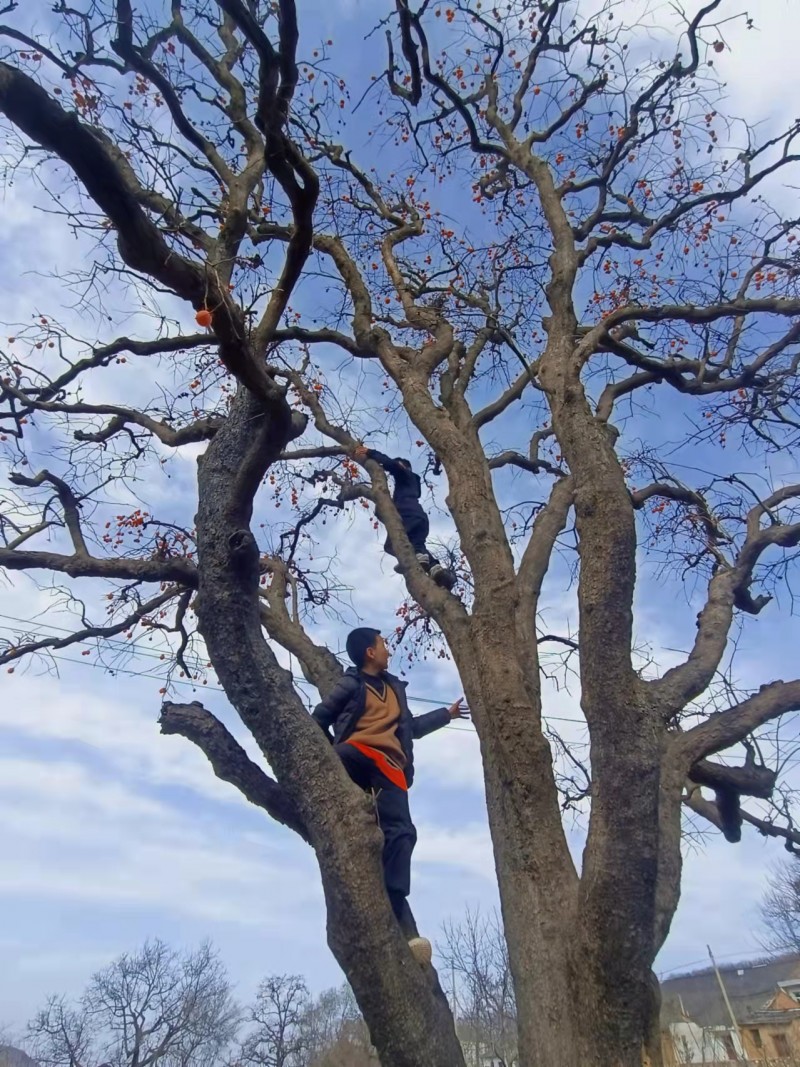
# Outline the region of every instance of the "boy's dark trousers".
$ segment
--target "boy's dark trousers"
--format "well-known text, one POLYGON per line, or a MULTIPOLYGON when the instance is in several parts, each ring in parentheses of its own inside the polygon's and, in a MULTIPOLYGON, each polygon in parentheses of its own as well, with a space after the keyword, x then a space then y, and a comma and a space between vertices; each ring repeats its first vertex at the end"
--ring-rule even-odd
POLYGON ((410 878, 411 856, 417 840, 416 830, 411 820, 407 791, 402 789, 386 778, 370 758, 349 743, 335 745, 335 750, 341 759, 348 774, 359 787, 374 794, 378 821, 384 836, 383 861, 384 878, 388 896, 395 915, 404 931, 413 923, 407 901, 410 890, 410 878))
MULTIPOLYGON (((428 516, 420 508, 413 511, 400 513, 406 533, 416 554, 428 553, 426 542, 430 527, 428 516)), ((387 536, 384 547, 386 553, 395 557, 397 555, 392 546, 391 539, 387 536)))

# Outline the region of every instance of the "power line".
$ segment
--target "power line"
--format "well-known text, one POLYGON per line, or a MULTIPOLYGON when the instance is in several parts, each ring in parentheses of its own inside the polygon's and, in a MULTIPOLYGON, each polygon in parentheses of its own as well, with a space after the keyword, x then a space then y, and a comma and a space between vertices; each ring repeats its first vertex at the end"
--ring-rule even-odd
MULTIPOLYGON (((114 676, 119 674, 131 677, 139 677, 154 681, 163 681, 157 674, 120 667, 113 667, 83 658, 79 659, 47 653, 53 661, 92 668, 114 676)), ((170 679, 168 685, 188 686, 195 690, 203 690, 215 692, 225 695, 225 691, 222 687, 186 679, 170 679)), ((419 703, 432 704, 438 707, 446 706, 446 701, 409 696, 408 700, 412 703, 419 703)), ((583 720, 571 719, 549 716, 544 717, 549 721, 561 721, 586 725, 583 720)), ((460 727, 454 724, 449 729, 477 736, 475 730, 467 727, 460 727)), ((292 679, 295 684, 300 684, 299 679, 292 679)))
MULTIPOLYGON (((121 667, 111 667, 101 663, 83 658, 79 659, 56 655, 43 648, 41 651, 55 661, 92 667, 113 675, 122 674, 128 676, 158 679, 157 675, 121 667)), ((26 627, 25 631, 38 639, 56 636, 52 633, 48 633, 48 629, 70 634, 74 630, 51 623, 44 624, 38 621, 33 625, 25 620, 0 612, 0 619, 10 620, 26 627)), ((134 652, 129 643, 112 638, 105 638, 101 636, 88 636, 85 641, 102 641, 105 645, 116 646, 133 657, 138 656, 164 662, 163 655, 155 650, 150 650, 137 645, 134 652)), ((224 688, 185 679, 171 679, 169 685, 188 685, 196 689, 203 689, 224 694, 224 688)), ((411 703, 424 704, 436 707, 447 706, 448 701, 444 698, 425 698, 409 695, 408 699, 411 703)), ((544 719, 549 722, 563 722, 586 726, 585 719, 559 716, 543 715, 544 719)), ((14 627, 0 623, 0 629, 15 633, 14 627)), ((293 679, 294 683, 302 688, 305 679, 293 679)), ((463 732, 475 733, 472 729, 455 727, 463 732)))
MULTIPOLYGON (((52 623, 43 623, 37 620, 33 623, 16 617, 0 613, 0 619, 5 619, 19 624, 26 628, 19 633, 28 633, 37 638, 48 637, 58 637, 57 633, 48 632, 48 630, 66 634, 74 634, 74 629, 62 627, 52 623)), ((86 641, 101 640, 107 645, 130 651, 131 647, 129 643, 118 638, 90 635, 85 638, 86 641)), ((160 659, 160 654, 154 650, 150 650, 139 646, 135 646, 137 655, 160 659)), ((6 629, 14 632, 14 627, 0 623, 0 629, 6 629)))

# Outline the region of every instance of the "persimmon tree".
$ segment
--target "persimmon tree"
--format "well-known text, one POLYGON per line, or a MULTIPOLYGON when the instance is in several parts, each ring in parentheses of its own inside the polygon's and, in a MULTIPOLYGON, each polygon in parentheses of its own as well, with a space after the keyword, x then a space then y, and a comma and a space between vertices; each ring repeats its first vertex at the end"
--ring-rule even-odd
POLYGON ((767 609, 800 541, 799 485, 769 480, 769 455, 797 442, 798 416, 797 221, 783 209, 783 186, 796 166, 798 125, 760 135, 722 117, 724 92, 715 70, 727 48, 723 0, 708 0, 642 49, 617 3, 599 3, 589 16, 566 1, 383 5, 387 66, 358 90, 366 128, 342 121, 350 99, 323 43, 298 24, 292 3, 177 2, 160 22, 152 4, 57 5, 52 40, 5 25, 0 108, 20 139, 8 149, 9 170, 34 166, 67 224, 96 237, 90 269, 66 280, 88 306, 102 301, 107 279, 157 316, 156 337, 88 343, 50 314, 14 326, 4 353, 3 421, 12 469, 3 512, 2 567, 61 575, 99 597, 70 638, 18 640, 2 654, 6 664, 62 645, 154 633, 164 642, 166 695, 172 669, 201 682, 208 661, 272 769, 270 777, 201 704, 164 703, 161 730, 186 736, 206 753, 216 773, 314 847, 325 891, 330 945, 352 985, 384 1067, 463 1063, 436 975, 413 965, 380 888, 379 835, 278 662, 276 646, 290 652, 321 694, 336 684, 342 665, 314 636, 315 618, 352 578, 315 559, 326 516, 357 515, 363 537, 387 527, 408 589, 398 636, 443 642, 458 669, 481 743, 489 821, 516 1004, 520 1062, 545 1067, 659 1064, 657 990, 651 969, 679 902, 682 812, 688 810, 737 839, 744 821, 794 847, 798 832, 768 814, 740 810, 740 796, 769 799, 777 782, 752 737, 800 706, 800 680, 775 681, 744 691, 729 667, 737 627, 767 609), (436 587, 417 564, 379 467, 351 460, 356 444, 407 430, 447 478, 451 560, 461 579, 453 594, 436 587), (684 655, 666 669, 641 655, 634 620, 635 581, 654 582, 652 559, 666 581, 692 580, 684 655), (121 488, 169 463, 170 450, 207 442, 198 466, 197 517, 153 514, 121 488), (590 742, 586 760, 548 732, 541 704, 551 642, 576 673, 590 742), (551 632, 540 615, 548 577, 573 574, 578 632, 551 632), (566 845, 562 790, 588 806, 588 835, 579 871, 566 845), (153 388, 142 402, 87 402, 81 383, 129 399, 125 375, 134 359, 153 388), (68 444, 56 470, 31 467, 45 429, 68 444), (759 458, 768 475, 748 480, 729 458, 735 447, 759 458), (205 333, 179 331, 180 302, 192 306, 205 333), (291 517, 266 520, 266 503, 282 504, 291 517), (130 505, 107 506, 109 483, 130 505), (688 478, 680 455, 703 456, 688 478))

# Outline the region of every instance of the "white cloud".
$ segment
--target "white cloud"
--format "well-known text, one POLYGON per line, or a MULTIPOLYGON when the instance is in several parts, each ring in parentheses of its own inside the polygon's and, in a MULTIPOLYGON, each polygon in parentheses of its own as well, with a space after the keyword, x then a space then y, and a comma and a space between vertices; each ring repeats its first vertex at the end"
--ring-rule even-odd
MULTIPOLYGON (((416 780, 420 785, 429 782, 440 788, 445 788, 457 792, 467 790, 483 796, 484 792, 483 772, 478 739, 472 727, 456 723, 415 743, 414 754, 416 780)), ((424 709, 413 709, 418 712, 424 709)))
POLYGON ((486 823, 472 823, 456 828, 448 828, 422 822, 418 828, 418 841, 414 854, 415 863, 426 866, 444 866, 450 869, 448 876, 467 874, 495 885, 495 869, 491 841, 486 823))
POLYGON ((74 899, 104 907, 127 906, 199 916, 212 921, 269 925, 283 921, 274 908, 264 909, 264 888, 280 877, 283 904, 319 906, 320 893, 315 880, 307 878, 312 856, 303 859, 302 846, 264 818, 265 835, 261 839, 212 818, 192 819, 191 814, 143 792, 139 787, 109 780, 107 767, 97 770, 69 761, 5 758, 0 761, 0 830, 4 844, 4 860, 0 874, 0 895, 56 901, 74 899))
MULTIPOLYGON (((129 687, 126 699, 114 700, 96 694, 86 687, 52 677, 28 675, 4 680, 6 699, 0 709, 0 728, 33 739, 52 742, 77 742, 94 750, 108 768, 125 775, 132 775, 153 785, 172 785, 184 787, 219 801, 239 801, 239 795, 234 788, 216 779, 205 757, 194 745, 182 738, 160 736, 157 720, 159 698, 155 690, 158 683, 154 678, 150 705, 143 711, 138 703, 143 686, 129 687)), ((235 733, 253 758, 258 758, 256 746, 241 726, 235 733)))
POLYGON ((700 848, 685 847, 681 901, 666 944, 656 963, 656 971, 662 974, 706 965, 708 944, 721 960, 759 955, 757 906, 764 889, 766 872, 776 855, 774 843, 765 841, 754 834, 745 834, 740 845, 727 844, 719 835, 709 836, 700 848))

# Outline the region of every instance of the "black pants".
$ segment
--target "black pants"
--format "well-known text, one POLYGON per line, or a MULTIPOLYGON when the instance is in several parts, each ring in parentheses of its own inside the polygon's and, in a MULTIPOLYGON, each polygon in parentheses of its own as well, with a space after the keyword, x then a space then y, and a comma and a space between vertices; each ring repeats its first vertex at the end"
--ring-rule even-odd
MULTIPOLYGON (((427 552, 426 540, 430 529, 428 517, 421 508, 413 511, 405 512, 401 511, 400 516, 407 534, 416 554, 427 552)), ((393 549, 391 539, 387 536, 384 546, 384 551, 388 554, 396 557, 397 553, 393 549)))
POLYGON ((416 830, 411 820, 407 791, 403 790, 387 779, 367 756, 351 745, 344 743, 335 745, 335 750, 341 759, 350 778, 361 788, 375 794, 378 821, 384 836, 383 861, 384 880, 392 908, 401 926, 405 929, 408 925, 410 914, 407 901, 410 890, 411 856, 417 840, 416 830))

